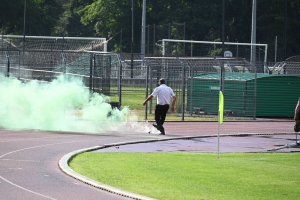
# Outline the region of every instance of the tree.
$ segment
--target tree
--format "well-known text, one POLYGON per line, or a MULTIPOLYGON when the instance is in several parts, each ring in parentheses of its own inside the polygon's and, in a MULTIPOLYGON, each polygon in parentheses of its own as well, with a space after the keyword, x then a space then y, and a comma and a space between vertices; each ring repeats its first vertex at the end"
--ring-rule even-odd
POLYGON ((95 32, 91 26, 87 26, 82 23, 81 20, 81 16, 79 15, 79 11, 83 9, 85 6, 89 5, 94 1, 92 0, 69 0, 62 6, 64 7, 64 11, 57 24, 55 27, 53 34, 56 35, 74 37, 88 37, 95 36, 95 32))
MULTIPOLYGON (((52 30, 55 25, 57 20, 59 19, 61 8, 57 1, 58 0, 26 0, 26 17, 25 26, 26 32, 25 30, 26 35, 51 35, 52 30)), ((24 30, 24 9, 25 1, 14 0, 2 0, 1 4, 0 11, 2 15, 1 17, 2 29, 3 34, 22 34, 24 30)))
MULTIPOLYGON (((26 23, 26 35, 51 35, 93 37, 104 37, 109 40, 108 47, 108 51, 118 51, 122 48, 123 51, 130 52, 132 31, 131 32, 132 16, 132 1, 128 0, 27 0, 26 23), (122 28, 122 45, 120 42, 122 28)), ((147 0, 146 15, 146 23, 150 34, 146 31, 146 38, 156 43, 165 38, 210 41, 221 41, 222 31, 222 1, 218 0, 147 0), (156 28, 154 33, 154 24, 156 28)), ((300 53, 300 43, 295 35, 300 31, 300 4, 299 0, 257 0, 257 35, 256 39, 258 43, 269 44, 269 51, 275 50, 275 37, 278 36, 278 50, 281 55, 283 51, 286 37, 287 51, 288 57, 300 53), (284 28, 285 20, 285 2, 287 2, 287 26, 286 33, 284 28)), ((231 42, 251 43, 252 7, 253 0, 226 0, 225 17, 225 40, 231 42)), ((16 0, 1 0, 0 15, 0 21, 3 34, 22 34, 23 30, 24 1, 16 0)), ((140 52, 142 15, 142 7, 143 0, 134 0, 134 20, 134 28, 133 32, 134 38, 134 52, 140 52)), ((188 54, 188 46, 185 53, 188 54)))
MULTIPOLYGON (((126 41, 126 46, 130 46, 131 39, 131 1, 125 0, 97 0, 80 11, 79 12, 81 18, 81 22, 86 26, 92 26, 94 31, 95 31, 97 36, 105 37, 112 41, 108 43, 110 46, 107 48, 114 50, 120 49, 119 45, 111 45, 112 44, 118 44, 119 38, 118 39, 114 36, 121 31, 121 27, 124 31, 123 33, 124 37, 124 41, 126 41)), ((138 32, 139 29, 135 26, 135 32, 138 32)))
POLYGON ((15 33, 21 33, 22 28, 23 30, 23 24, 21 27, 20 18, 23 20, 23 16, 22 16, 24 8, 24 2, 20 3, 20 1, 16 0, 3 0, 1 1, 0 12, 0 21, 2 28, 2 34, 15 33))
POLYGON ((299 41, 295 36, 300 30, 300 2, 296 0, 287 0, 287 30, 285 30, 285 4, 286 0, 274 0, 270 5, 270 1, 264 0, 260 0, 257 5, 258 9, 257 28, 257 42, 265 43, 269 45, 269 52, 275 50, 275 37, 278 36, 278 52, 280 59, 283 59, 284 49, 285 33, 287 41, 286 43, 287 57, 293 56, 296 52, 300 53, 299 41))

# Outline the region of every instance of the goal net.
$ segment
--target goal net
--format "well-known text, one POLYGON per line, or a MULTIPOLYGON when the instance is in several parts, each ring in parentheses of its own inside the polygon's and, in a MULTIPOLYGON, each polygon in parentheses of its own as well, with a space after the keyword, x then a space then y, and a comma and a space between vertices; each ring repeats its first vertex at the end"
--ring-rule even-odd
POLYGON ((107 52, 107 43, 106 38, 101 38, 79 37, 63 37, 41 36, 32 36, 10 35, 2 35, 0 42, 0 49, 5 50, 14 50, 25 51, 34 50, 57 51, 82 51, 86 50, 91 51, 96 51, 107 52))
POLYGON ((255 52, 254 60, 260 62, 267 62, 267 51, 268 45, 266 44, 247 43, 229 42, 224 42, 224 50, 229 54, 225 55, 222 55, 222 49, 223 43, 214 41, 202 41, 184 40, 166 39, 162 39, 162 55, 165 56, 177 55, 178 56, 200 56, 204 57, 207 56, 212 57, 218 56, 225 57, 230 56, 228 57, 244 58, 248 60, 252 61, 251 56, 251 52, 255 52))

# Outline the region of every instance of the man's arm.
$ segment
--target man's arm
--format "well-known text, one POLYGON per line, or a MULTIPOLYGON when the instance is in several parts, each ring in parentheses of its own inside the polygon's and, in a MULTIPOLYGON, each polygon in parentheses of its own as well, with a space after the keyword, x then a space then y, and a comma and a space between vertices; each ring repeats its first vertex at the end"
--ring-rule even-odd
POLYGON ((300 99, 299 99, 295 109, 294 119, 296 123, 297 119, 298 121, 299 119, 300 116, 298 116, 299 114, 298 110, 299 112, 300 109, 300 99))
POLYGON ((146 105, 148 101, 149 101, 154 97, 151 95, 149 96, 148 97, 143 103, 143 107, 144 106, 146 105))
POLYGON ((173 96, 172 99, 171 111, 174 112, 175 112, 175 106, 176 100, 176 96, 173 96))

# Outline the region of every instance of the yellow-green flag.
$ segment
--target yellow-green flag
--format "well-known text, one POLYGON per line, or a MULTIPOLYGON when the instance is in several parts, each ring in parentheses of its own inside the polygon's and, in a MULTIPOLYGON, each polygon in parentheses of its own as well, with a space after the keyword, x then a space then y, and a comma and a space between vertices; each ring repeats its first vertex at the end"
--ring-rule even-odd
POLYGON ((223 122, 224 107, 224 98, 223 93, 221 90, 219 93, 219 123, 222 124, 223 122))

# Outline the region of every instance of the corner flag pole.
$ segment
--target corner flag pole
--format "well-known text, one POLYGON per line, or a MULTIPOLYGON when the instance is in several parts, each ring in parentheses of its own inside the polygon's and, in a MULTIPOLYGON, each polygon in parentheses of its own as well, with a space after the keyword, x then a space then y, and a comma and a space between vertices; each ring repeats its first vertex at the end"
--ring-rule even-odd
POLYGON ((220 86, 219 97, 219 101, 218 118, 218 158, 219 160, 220 150, 220 124, 224 123, 223 122, 224 108, 224 98, 223 94, 224 86, 224 74, 225 72, 223 64, 224 63, 220 64, 220 86))
MULTIPOLYGON (((224 103, 223 91, 224 81, 224 71, 225 73, 224 67, 224 63, 222 62, 220 66, 220 84, 219 99, 219 103, 218 120, 218 158, 219 160, 219 156, 220 136, 220 125, 223 121, 224 103)), ((223 0, 222 3, 222 52, 224 57, 224 51, 225 51, 224 47, 225 39, 225 0, 223 0)))
POLYGON ((219 159, 219 154, 220 138, 220 124, 224 123, 223 122, 224 105, 224 99, 223 92, 221 91, 219 91, 219 110, 218 115, 219 113, 218 120, 218 157, 219 159))

